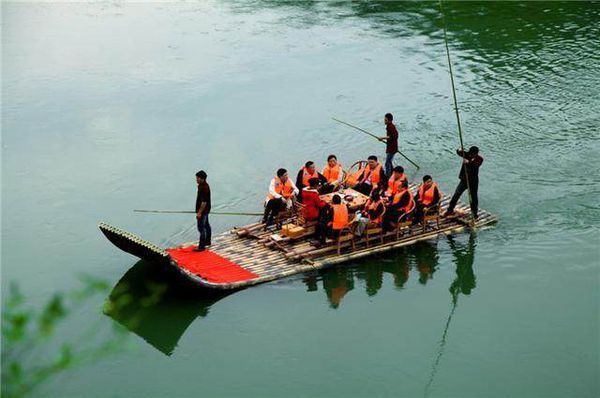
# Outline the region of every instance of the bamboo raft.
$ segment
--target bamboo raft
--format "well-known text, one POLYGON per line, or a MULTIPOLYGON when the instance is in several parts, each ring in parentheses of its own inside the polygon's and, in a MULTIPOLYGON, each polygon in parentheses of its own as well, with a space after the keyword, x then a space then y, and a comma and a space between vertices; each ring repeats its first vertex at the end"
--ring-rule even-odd
MULTIPOLYGON (((142 239, 133 234, 104 223, 99 224, 99 228, 110 241, 121 249, 142 259, 175 269, 185 278, 200 286, 211 289, 238 289, 287 277, 296 274, 317 270, 413 244, 417 242, 434 238, 441 234, 449 234, 461 232, 469 227, 467 220, 470 215, 470 209, 460 201, 456 208, 463 216, 450 218, 439 217, 439 227, 437 222, 427 221, 425 227, 420 224, 406 226, 400 235, 395 231, 360 238, 353 241, 341 241, 338 255, 338 243, 328 244, 322 247, 315 247, 308 239, 286 240, 274 240, 273 237, 278 231, 275 225, 264 231, 264 224, 258 223, 237 227, 232 230, 213 237, 210 251, 196 253, 186 252, 185 259, 177 256, 178 252, 189 250, 199 242, 189 242, 173 248, 164 249, 142 239), (195 256, 204 256, 206 260, 214 263, 199 267, 186 264, 189 259, 195 256), (222 266, 222 273, 230 272, 230 280, 220 280, 219 275, 222 266)), ((480 210, 480 214, 474 226, 479 228, 496 223, 498 218, 484 210, 480 210)), ((440 205, 441 213, 446 210, 450 197, 443 195, 440 205)), ((281 221, 284 224, 295 220, 291 216, 281 221)), ((412 194, 416 192, 417 187, 411 183, 412 194)))

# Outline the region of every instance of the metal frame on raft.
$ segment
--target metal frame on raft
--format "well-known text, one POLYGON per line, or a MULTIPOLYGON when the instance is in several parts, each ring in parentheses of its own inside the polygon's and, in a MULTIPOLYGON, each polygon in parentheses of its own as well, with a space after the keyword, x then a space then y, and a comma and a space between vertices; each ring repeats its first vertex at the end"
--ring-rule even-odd
MULTIPOLYGON (((374 236, 369 238, 372 243, 367 248, 365 238, 357 239, 355 250, 348 251, 351 242, 345 242, 342 246, 344 252, 337 254, 336 245, 315 248, 304 238, 284 246, 275 244, 268 238, 276 232, 274 225, 264 232, 263 224, 257 223, 237 228, 213 237, 210 251, 257 276, 256 278, 226 283, 214 283, 190 271, 177 262, 167 251, 128 232, 104 223, 99 224, 99 228, 110 241, 122 250, 141 258, 176 270, 187 279, 200 286, 211 289, 238 289, 287 277, 296 274, 317 270, 336 265, 352 260, 366 257, 413 244, 420 241, 429 240, 441 234, 448 234, 460 232, 469 227, 466 220, 470 215, 470 208, 460 203, 456 208, 464 214, 464 218, 441 218, 439 228, 433 222, 425 232, 421 225, 410 226, 400 239, 396 239, 396 230, 384 235, 382 244, 379 236, 374 236)), ((498 218, 482 209, 474 227, 479 228, 496 223, 498 218)), ((447 208, 449 197, 443 196, 441 202, 441 212, 447 208)), ((197 241, 183 244, 177 247, 186 247, 197 245, 197 241)), ((293 218, 288 218, 282 222, 291 222, 293 218)))

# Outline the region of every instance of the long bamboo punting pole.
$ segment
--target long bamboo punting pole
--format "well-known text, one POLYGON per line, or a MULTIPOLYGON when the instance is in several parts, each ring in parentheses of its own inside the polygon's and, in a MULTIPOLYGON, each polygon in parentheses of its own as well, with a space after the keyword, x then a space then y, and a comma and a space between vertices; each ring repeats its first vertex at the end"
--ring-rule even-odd
MULTIPOLYGON (((150 213, 173 214, 194 214, 197 212, 193 211, 167 210, 150 210, 134 209, 133 212, 144 213, 150 213)), ((218 215, 239 216, 262 216, 264 213, 252 212, 227 212, 211 211, 210 214, 213 215, 218 215)))
MULTIPOLYGON (((364 133, 378 140, 380 140, 380 138, 374 134, 370 133, 370 132, 349 123, 343 121, 336 118, 332 118, 333 120, 337 122, 348 126, 364 133)), ((413 161, 401 152, 401 151, 397 150, 396 152, 402 156, 408 161, 412 164, 418 169, 421 167, 413 161)))
MULTIPOLYGON (((463 139, 460 119, 456 93, 455 84, 453 74, 452 65, 450 57, 448 41, 447 37, 445 16, 442 3, 442 0, 439 1, 442 18, 444 39, 451 82, 454 105, 458 129, 461 150, 464 156, 465 155, 463 139)), ((467 184, 467 188, 469 200, 469 204, 472 205, 472 198, 471 191, 467 169, 466 164, 462 163, 461 167, 464 167, 465 172, 465 176, 467 184)), ((475 221, 473 213, 470 220, 475 221)))

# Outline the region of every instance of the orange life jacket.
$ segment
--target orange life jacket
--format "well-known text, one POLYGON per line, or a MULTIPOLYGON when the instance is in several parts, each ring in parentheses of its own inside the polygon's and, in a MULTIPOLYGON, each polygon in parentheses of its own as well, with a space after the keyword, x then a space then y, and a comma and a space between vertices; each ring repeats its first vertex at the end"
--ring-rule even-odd
POLYGON ((370 177, 371 186, 375 187, 380 183, 380 178, 382 167, 378 162, 374 170, 369 167, 367 167, 360 182, 362 183, 368 181, 370 177))
POLYGON ((305 166, 303 169, 302 183, 304 187, 306 187, 310 186, 309 181, 312 178, 318 178, 319 176, 317 171, 315 170, 316 171, 312 174, 309 174, 307 169, 305 166))
POLYGON ((322 173, 329 183, 332 183, 337 182, 342 172, 342 167, 338 162, 332 169, 329 165, 325 166, 322 173))
MULTIPOLYGON (((280 195, 282 195, 285 199, 289 199, 293 194, 293 187, 291 182, 288 178, 285 183, 282 183, 279 177, 274 177, 275 183, 275 192, 280 195)), ((272 196, 269 192, 268 197, 268 199, 274 199, 273 194, 272 196)))
POLYGON ((373 202, 371 198, 369 198, 365 205, 365 209, 368 217, 370 221, 379 225, 381 225, 385 211, 385 206, 383 200, 380 198, 377 202, 373 202), (379 206, 380 205, 381 205, 383 210, 381 214, 375 219, 372 219, 370 213, 371 211, 375 211, 379 206))
POLYGON ((400 201, 404 195, 408 195, 409 199, 408 203, 404 206, 401 208, 405 213, 408 212, 414 208, 414 200, 412 195, 408 189, 405 189, 401 191, 396 193, 393 198, 392 205, 395 205, 400 202, 400 201))
POLYGON ((408 181, 406 176, 404 175, 406 174, 401 174, 399 178, 395 179, 393 177, 389 179, 388 183, 387 196, 391 196, 401 191, 403 181, 408 181))
POLYGON ((348 226, 348 207, 344 204, 333 204, 333 230, 340 230, 348 226))
POLYGON ((425 190, 425 188, 424 184, 421 185, 418 192, 419 201, 425 206, 429 206, 430 205, 434 202, 435 192, 438 191, 437 185, 433 182, 429 188, 429 189, 425 190))

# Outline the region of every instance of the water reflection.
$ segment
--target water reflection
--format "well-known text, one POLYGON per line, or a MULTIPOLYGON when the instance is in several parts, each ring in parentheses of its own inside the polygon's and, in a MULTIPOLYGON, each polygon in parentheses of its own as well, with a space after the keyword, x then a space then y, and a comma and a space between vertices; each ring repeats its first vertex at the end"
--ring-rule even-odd
POLYGON ((431 388, 434 382, 446 344, 449 330, 452 319, 458 304, 458 299, 460 294, 469 295, 476 285, 476 280, 473 268, 474 257, 476 244, 475 242, 476 234, 472 231, 466 245, 462 245, 458 244, 452 235, 447 236, 448 243, 453 255, 453 261, 456 266, 455 270, 456 276, 449 289, 452 299, 452 306, 443 331, 435 358, 433 363, 429 380, 425 388, 424 396, 427 397, 431 394, 431 388))
POLYGON ((154 347, 167 355, 171 355, 184 332, 197 317, 206 317, 212 305, 235 291, 208 291, 191 285, 176 275, 155 265, 141 261, 133 265, 114 287, 108 297, 104 309, 104 313, 141 337, 154 347))

